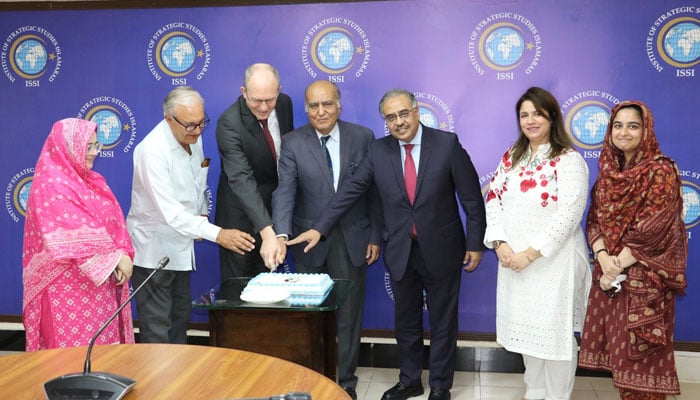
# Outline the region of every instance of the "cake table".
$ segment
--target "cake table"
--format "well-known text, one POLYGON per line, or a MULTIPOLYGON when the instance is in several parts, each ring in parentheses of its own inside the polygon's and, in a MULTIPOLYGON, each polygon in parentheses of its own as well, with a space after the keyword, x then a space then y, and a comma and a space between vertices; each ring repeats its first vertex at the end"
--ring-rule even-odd
POLYGON ((247 303, 239 297, 251 278, 230 278, 203 294, 193 302, 194 308, 208 310, 209 322, 210 345, 220 347, 239 349, 273 356, 300 364, 323 374, 335 381, 337 360, 337 325, 335 312, 345 301, 353 284, 350 280, 333 280, 332 290, 321 304, 310 306, 293 305, 286 301, 268 304, 247 303))

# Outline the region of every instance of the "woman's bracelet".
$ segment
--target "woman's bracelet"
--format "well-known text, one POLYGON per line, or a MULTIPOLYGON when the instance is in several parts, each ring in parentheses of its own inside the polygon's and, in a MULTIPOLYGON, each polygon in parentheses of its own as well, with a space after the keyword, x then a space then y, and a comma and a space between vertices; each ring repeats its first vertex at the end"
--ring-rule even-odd
POLYGON ((605 252, 607 254, 608 254, 608 250, 606 248, 602 248, 596 251, 595 251, 594 255, 594 259, 597 260, 599 256, 600 253, 605 252))

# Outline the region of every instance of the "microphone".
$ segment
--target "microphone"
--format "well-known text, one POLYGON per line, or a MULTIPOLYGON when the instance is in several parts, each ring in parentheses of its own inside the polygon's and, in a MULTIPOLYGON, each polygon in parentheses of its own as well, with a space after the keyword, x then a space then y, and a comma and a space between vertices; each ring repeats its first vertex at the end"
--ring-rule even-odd
POLYGON ((98 330, 92 337, 88 346, 83 372, 63 375, 55 378, 44 383, 44 390, 48 400, 69 399, 93 399, 116 400, 122 399, 132 388, 137 383, 132 379, 115 374, 103 372, 91 372, 90 361, 92 349, 97 338, 103 331, 119 314, 130 302, 136 294, 153 276, 156 272, 164 268, 169 262, 169 257, 164 257, 158 262, 156 267, 147 277, 131 294, 113 314, 98 330))

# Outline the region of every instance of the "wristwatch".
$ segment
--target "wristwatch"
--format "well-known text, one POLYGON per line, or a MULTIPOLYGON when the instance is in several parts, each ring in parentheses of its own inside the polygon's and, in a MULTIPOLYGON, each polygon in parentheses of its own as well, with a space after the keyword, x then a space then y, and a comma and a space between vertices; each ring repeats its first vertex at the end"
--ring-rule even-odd
POLYGON ((501 240, 497 240, 493 241, 493 249, 496 250, 503 244, 507 243, 506 242, 501 240))

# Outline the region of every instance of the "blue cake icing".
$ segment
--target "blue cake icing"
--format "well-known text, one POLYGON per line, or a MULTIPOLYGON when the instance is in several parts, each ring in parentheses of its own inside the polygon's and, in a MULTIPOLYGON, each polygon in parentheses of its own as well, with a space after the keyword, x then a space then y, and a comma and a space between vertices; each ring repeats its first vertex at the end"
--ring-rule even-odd
POLYGON ((328 274, 294 273, 261 273, 251 279, 244 290, 251 288, 262 288, 281 287, 289 291, 290 295, 289 302, 293 305, 320 305, 327 297, 333 285, 333 281, 328 274))

